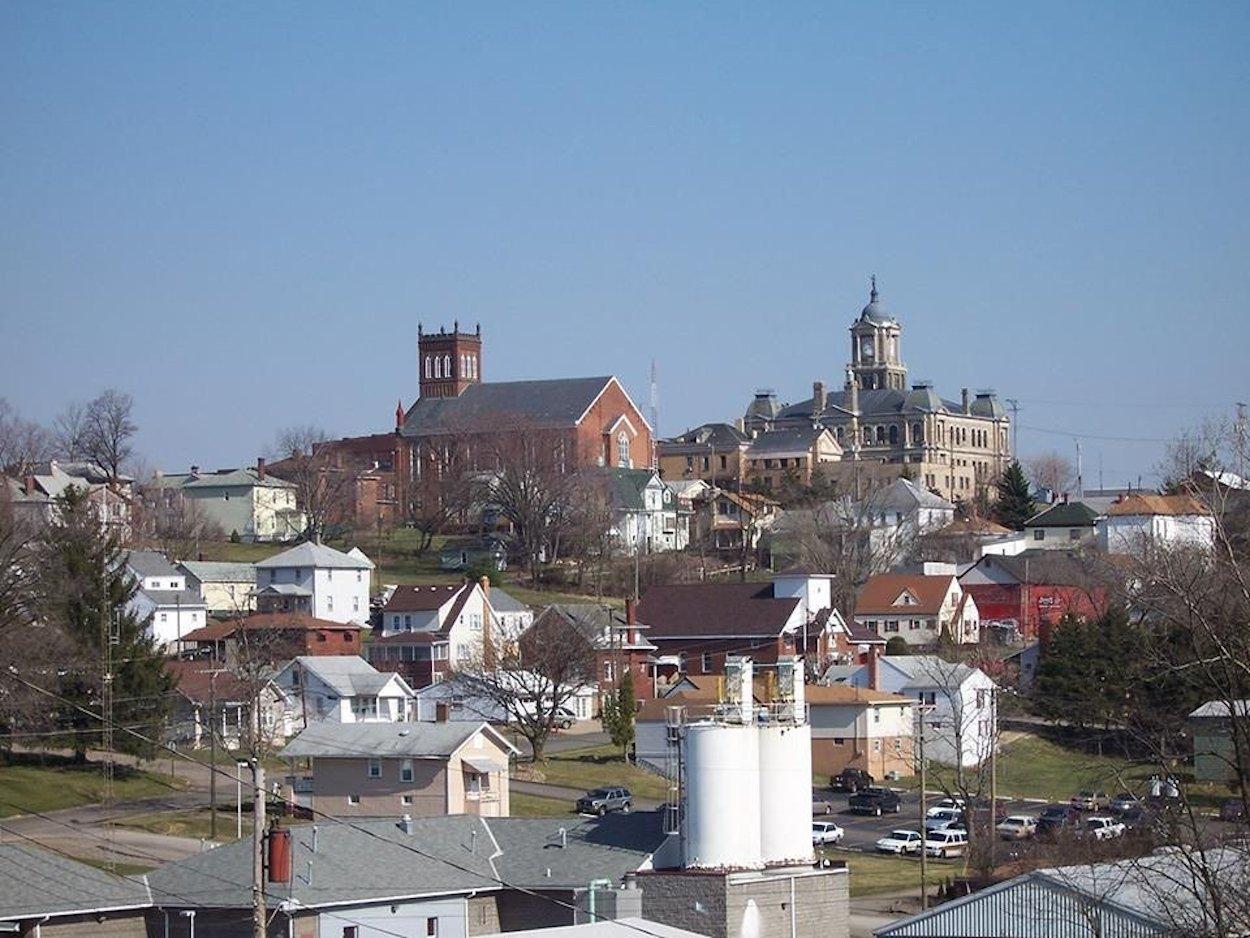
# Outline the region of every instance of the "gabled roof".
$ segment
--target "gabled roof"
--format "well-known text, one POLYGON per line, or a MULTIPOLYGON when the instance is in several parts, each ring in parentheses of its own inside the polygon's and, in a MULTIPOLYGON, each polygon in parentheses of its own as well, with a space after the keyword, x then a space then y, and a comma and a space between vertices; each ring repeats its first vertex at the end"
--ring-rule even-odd
POLYGON ((1098 515, 1093 509, 1079 501, 1062 502, 1061 500, 1036 514, 1025 523, 1025 528, 1040 527, 1093 527, 1098 515))
POLYGON ((1240 719, 1250 716, 1250 699, 1239 699, 1232 702, 1231 708, 1229 701, 1207 701, 1189 714, 1190 718, 1203 718, 1228 719, 1230 712, 1235 712, 1240 719))
POLYGON ((979 536, 1000 536, 1014 533, 1012 530, 989 519, 959 519, 931 533, 936 537, 979 536))
POLYGON ((120 877, 91 866, 27 844, 0 844, 0 866, 5 872, 0 878, 0 922, 27 919, 144 908, 150 905, 151 897, 145 877, 120 877))
POLYGON ((416 758, 437 759, 448 758, 462 745, 480 732, 487 735, 506 752, 516 752, 516 748, 485 722, 477 723, 464 721, 380 723, 343 723, 323 721, 311 724, 294 738, 281 752, 281 757, 342 758, 416 758))
POLYGON ((723 423, 708 423, 692 429, 671 439, 658 441, 658 449, 661 454, 676 455, 692 454, 731 450, 738 448, 749 442, 750 437, 731 424, 723 423))
POLYGON ((652 627, 648 637, 653 640, 707 636, 778 636, 790 620, 801 601, 797 598, 774 598, 772 583, 700 583, 652 586, 643 597, 637 612, 638 620, 652 627))
POLYGON ((894 668, 904 675, 907 681, 907 687, 927 687, 935 685, 960 686, 980 670, 959 662, 949 662, 935 655, 923 655, 881 656, 880 662, 894 668))
POLYGON ((501 421, 512 422, 515 428, 538 429, 568 428, 575 426, 590 406, 615 379, 611 376, 482 383, 472 384, 456 397, 423 397, 418 399, 408 411, 402 430, 403 436, 416 437, 452 432, 490 431, 499 428, 501 421))
POLYGON ((306 542, 256 563, 257 569, 286 568, 356 569, 372 570, 375 564, 359 552, 346 553, 322 544, 306 542))
POLYGON ((909 705, 913 702, 910 698, 897 694, 857 687, 839 683, 825 685, 807 685, 804 690, 805 701, 810 705, 865 705, 884 704, 909 705))
POLYGON ((183 574, 175 568, 165 557, 162 553, 152 550, 131 550, 127 555, 126 562, 128 567, 138 576, 143 578, 154 577, 179 577, 183 574))
POLYGON ((181 590, 166 590, 142 589, 138 593, 145 597, 158 606, 190 609, 195 608, 205 608, 205 603, 199 592, 191 589, 181 590))
POLYGON ((614 467, 604 470, 610 483, 614 501, 617 506, 627 511, 642 511, 646 508, 643 494, 653 480, 658 481, 658 473, 651 469, 635 469, 614 467))
POLYGON ((429 584, 413 585, 405 584, 397 586, 383 609, 384 613, 425 612, 436 611, 459 594, 469 590, 472 585, 464 581, 449 584, 429 584))
POLYGON ((395 679, 403 695, 411 696, 411 690, 398 674, 391 672, 380 672, 358 655, 329 655, 325 656, 297 656, 282 671, 298 668, 306 675, 314 675, 341 697, 349 698, 364 695, 376 695, 395 679))
MULTIPOLYGON (((588 603, 580 604, 562 603, 547 606, 540 615, 558 615, 585 637, 592 646, 598 649, 612 648, 654 650, 656 646, 643 638, 637 644, 616 643, 614 636, 620 636, 622 631, 630 627, 623 612, 617 609, 598 604, 588 603)), ((631 627, 646 631, 648 626, 639 622, 631 627)))
POLYGON ((217 704, 247 702, 252 694, 248 683, 216 661, 200 659, 187 660, 177 659, 166 659, 165 669, 174 677, 176 692, 195 703, 208 703, 215 699, 217 704))
MULTIPOLYGON (((829 434, 828 430, 822 427, 808 427, 804 428, 781 428, 765 432, 752 439, 746 451, 747 458, 757 458, 780 454, 794 454, 801 455, 809 453, 821 436, 829 434)), ((835 447, 841 449, 833 440, 835 447)))
POLYGON ((488 596, 491 608, 495 611, 501 613, 521 613, 530 611, 530 607, 500 588, 491 586, 488 596))
POLYGON ((870 494, 864 501, 865 508, 871 512, 906 512, 921 508, 954 511, 954 504, 905 478, 898 478, 882 488, 870 494))
POLYGON ((255 583, 256 575, 256 564, 237 562, 211 561, 181 561, 174 565, 187 575, 201 582, 255 583))
POLYGON ((865 583, 856 599, 855 615, 905 615, 909 613, 920 615, 935 615, 939 612, 954 579, 954 575, 888 574, 879 574, 872 577, 865 583), (914 598, 915 602, 911 604, 898 603, 899 598, 906 594, 914 598))
POLYGON ((244 468, 218 470, 214 472, 187 475, 180 487, 192 490, 224 487, 235 488, 251 488, 255 487, 293 489, 296 485, 266 472, 264 480, 253 466, 244 468))
POLYGON ((1135 492, 1110 505, 1105 513, 1109 516, 1144 516, 1159 515, 1182 516, 1195 515, 1208 516, 1212 514, 1209 508, 1192 496, 1184 494, 1176 495, 1163 495, 1135 492))
POLYGON ((971 567, 961 574, 961 582, 964 575, 980 568, 996 568, 1018 583, 1037 585, 1091 586, 1094 578, 1092 570, 1080 554, 1063 550, 1030 549, 1014 555, 985 554, 971 567))

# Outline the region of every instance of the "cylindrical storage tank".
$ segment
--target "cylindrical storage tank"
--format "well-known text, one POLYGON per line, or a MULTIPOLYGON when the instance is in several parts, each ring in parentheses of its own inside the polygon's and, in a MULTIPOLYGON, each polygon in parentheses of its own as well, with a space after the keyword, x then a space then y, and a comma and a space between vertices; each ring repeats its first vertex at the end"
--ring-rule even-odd
POLYGON ((267 865, 269 883, 289 883, 291 878, 291 845, 290 830, 275 827, 269 831, 266 836, 268 841, 268 852, 267 865))
POLYGON ((687 725, 683 741, 684 798, 683 850, 685 867, 708 869, 757 869, 762 867, 759 798, 759 735, 757 726, 710 723, 687 725))
POLYGON ((766 865, 810 864, 813 860, 811 802, 812 797, 811 744, 810 727, 806 724, 797 725, 773 724, 759 727, 759 754, 760 775, 758 808, 761 819, 761 853, 766 865))

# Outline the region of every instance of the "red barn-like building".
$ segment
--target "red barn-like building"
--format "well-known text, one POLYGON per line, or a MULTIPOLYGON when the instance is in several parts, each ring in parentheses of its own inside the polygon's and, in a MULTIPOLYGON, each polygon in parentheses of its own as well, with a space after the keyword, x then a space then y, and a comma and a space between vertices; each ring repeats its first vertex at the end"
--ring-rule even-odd
POLYGON ((1052 550, 1029 550, 1013 556, 986 554, 959 577, 960 584, 974 599, 980 614, 982 629, 995 625, 1015 627, 1026 642, 1038 637, 1040 623, 1057 623, 1063 616, 1071 614, 1081 618, 1094 618, 1106 611, 1106 590, 1097 584, 1091 568, 1080 553, 1052 550))

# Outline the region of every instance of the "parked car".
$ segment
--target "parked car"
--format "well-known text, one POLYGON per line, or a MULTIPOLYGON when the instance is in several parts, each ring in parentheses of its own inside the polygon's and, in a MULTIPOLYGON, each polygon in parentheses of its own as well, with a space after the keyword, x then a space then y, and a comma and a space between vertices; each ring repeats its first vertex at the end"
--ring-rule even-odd
POLYGON ((960 797, 944 797, 932 806, 938 808, 950 808, 962 810, 966 807, 966 803, 964 799, 960 797))
POLYGON ((835 803, 826 799, 814 797, 812 805, 812 815, 829 815, 839 808, 835 803))
POLYGON ((1078 810, 1089 811, 1096 811, 1105 808, 1109 800, 1104 792, 1092 790, 1080 790, 1070 800, 1070 805, 1078 810))
POLYGON ((901 800, 897 794, 888 788, 878 787, 870 787, 861 790, 851 796, 848 802, 850 809, 858 813, 874 814, 879 817, 884 813, 899 813, 901 800))
POLYGON ((898 854, 918 854, 923 846, 923 838, 920 832, 911 830, 894 830, 888 835, 876 841, 876 850, 880 852, 898 854))
POLYGON ((941 830, 952 827, 963 827, 964 818, 961 810, 948 807, 936 807, 929 809, 924 819, 923 825, 926 831, 932 831, 941 830))
POLYGON ((571 710, 562 706, 555 709, 553 720, 553 726, 557 728, 566 730, 572 727, 576 720, 576 716, 571 710))
POLYGON ((1036 833, 1038 820, 1034 815, 1011 815, 996 825, 996 831, 1003 840, 1021 840, 1032 836, 1036 833))
POLYGON ((830 778, 830 787, 837 791, 843 791, 854 793, 873 786, 874 780, 872 776, 864 770, 855 768, 846 768, 830 778))
POLYGON ((945 858, 962 855, 967 845, 967 831, 960 828, 950 828, 942 830, 927 832, 924 841, 924 849, 927 855, 936 857, 945 858))
POLYGON ((1079 812, 1070 805, 1060 804, 1052 804, 1045 807, 1039 815, 1036 830, 1037 837, 1054 836, 1066 831, 1072 831, 1079 819, 1079 812))
POLYGON ((1225 800, 1221 805, 1219 813, 1220 820, 1228 822, 1235 822, 1245 820, 1245 807, 1243 801, 1237 798, 1225 800))
POLYGON ((628 789, 621 787, 603 787, 589 791, 576 801, 576 809, 579 813, 592 814, 602 816, 612 811, 629 812, 632 807, 632 795, 628 789))
POLYGON ((1096 815, 1084 818, 1084 822, 1077 832, 1085 836, 1091 836, 1099 841, 1121 836, 1126 832, 1126 825, 1109 816, 1096 815))
POLYGON ((835 823, 830 821, 813 821, 812 826, 812 841, 814 845, 836 844, 841 842, 845 833, 843 829, 835 823))
POLYGON ((1126 825, 1126 829, 1131 830, 1141 829, 1153 823, 1156 815, 1141 804, 1119 812, 1117 816, 1120 821, 1126 825))
POLYGON ((1111 811, 1119 814, 1141 805, 1141 799, 1136 795, 1130 792, 1125 791, 1121 791, 1114 796, 1110 801, 1108 806, 1111 811))

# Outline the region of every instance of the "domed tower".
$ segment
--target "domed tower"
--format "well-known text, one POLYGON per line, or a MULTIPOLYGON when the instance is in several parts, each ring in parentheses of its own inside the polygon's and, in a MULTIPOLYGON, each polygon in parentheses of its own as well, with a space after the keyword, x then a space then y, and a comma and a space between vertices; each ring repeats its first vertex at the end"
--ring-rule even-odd
MULTIPOLYGON (((851 357, 848 374, 857 377, 860 389, 865 390, 888 388, 903 390, 907 388, 907 370, 901 359, 901 326, 880 299, 875 276, 872 276, 869 302, 863 309, 858 320, 851 327, 851 357)), ((850 389, 849 377, 846 389, 850 389)))

